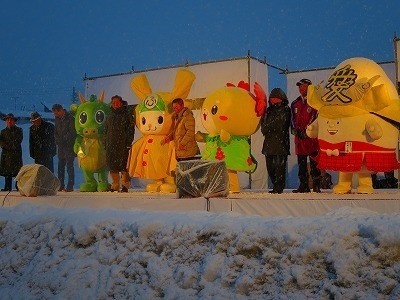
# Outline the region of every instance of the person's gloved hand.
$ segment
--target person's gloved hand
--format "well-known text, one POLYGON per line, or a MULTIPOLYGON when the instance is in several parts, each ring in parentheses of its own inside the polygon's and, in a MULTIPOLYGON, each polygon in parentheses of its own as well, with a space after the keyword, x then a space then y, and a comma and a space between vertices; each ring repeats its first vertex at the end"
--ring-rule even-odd
POLYGON ((297 135, 299 139, 305 139, 307 137, 306 130, 307 129, 302 129, 304 130, 297 130, 297 135))

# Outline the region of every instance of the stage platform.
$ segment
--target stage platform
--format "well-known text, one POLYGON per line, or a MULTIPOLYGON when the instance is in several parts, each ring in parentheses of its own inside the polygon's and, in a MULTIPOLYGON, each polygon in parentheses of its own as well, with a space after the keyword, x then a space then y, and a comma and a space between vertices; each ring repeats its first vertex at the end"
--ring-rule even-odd
POLYGON ((328 190, 321 193, 293 194, 289 189, 282 194, 270 194, 264 190, 244 190, 237 194, 230 194, 228 198, 184 198, 178 199, 175 194, 148 193, 141 190, 130 190, 129 193, 113 193, 109 192, 99 193, 83 193, 76 191, 70 193, 60 192, 54 196, 25 197, 14 191, 10 193, 0 192, 0 197, 3 207, 11 207, 23 203, 30 203, 36 205, 48 205, 63 208, 74 208, 83 207, 95 209, 113 209, 128 210, 132 209, 162 211, 200 211, 236 213, 246 215, 257 215, 267 217, 307 217, 323 215, 333 210, 346 206, 364 208, 382 214, 400 212, 400 190, 377 190, 371 195, 353 194, 337 195, 328 190))
POLYGON ((29 203, 37 205, 48 205, 61 208, 75 208, 84 207, 94 209, 107 209, 105 208, 124 210, 136 209, 150 211, 205 211, 223 213, 233 213, 247 215, 257 215, 267 217, 307 217, 323 215, 333 210, 343 207, 353 207, 364 208, 382 214, 388 214, 400 212, 400 190, 377 190, 371 195, 353 194, 337 195, 328 190, 319 193, 295 194, 288 190, 281 194, 270 194, 264 190, 245 190, 237 194, 230 194, 228 198, 184 198, 178 199, 175 194, 166 194, 150 193, 140 190, 131 190, 127 193, 115 193, 107 192, 101 193, 61 192, 54 196, 25 197, 14 191, 10 193, 0 192, 0 199, 3 207, 10 207, 25 203, 29 203))

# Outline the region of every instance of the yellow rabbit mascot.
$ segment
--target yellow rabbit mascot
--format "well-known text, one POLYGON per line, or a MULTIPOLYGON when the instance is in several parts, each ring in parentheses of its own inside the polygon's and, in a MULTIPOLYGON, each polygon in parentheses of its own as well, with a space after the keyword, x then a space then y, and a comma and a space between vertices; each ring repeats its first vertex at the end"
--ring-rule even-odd
POLYGON ((141 102, 136 108, 136 125, 143 135, 142 137, 132 144, 129 155, 127 166, 128 171, 131 177, 149 179, 154 180, 145 187, 148 192, 174 193, 176 190, 174 179, 171 175, 171 171, 175 169, 176 165, 176 161, 174 153, 174 142, 162 143, 173 128, 172 111, 172 100, 176 98, 186 98, 195 79, 195 75, 187 69, 181 69, 177 71, 174 87, 172 92, 153 92, 145 75, 140 75, 134 78, 131 82, 131 88, 141 102))

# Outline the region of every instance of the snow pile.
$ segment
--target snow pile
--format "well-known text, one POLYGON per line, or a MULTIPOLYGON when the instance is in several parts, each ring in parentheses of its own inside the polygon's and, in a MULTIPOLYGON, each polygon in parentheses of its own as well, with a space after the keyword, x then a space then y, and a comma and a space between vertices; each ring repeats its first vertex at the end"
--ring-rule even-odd
POLYGON ((400 214, 382 215, 359 209, 342 208, 322 217, 308 218, 266 218, 228 214, 130 211, 77 209, 69 210, 24 204, 13 208, 1 208, 0 213, 0 271, 0 293, 3 298, 148 298, 184 299, 193 298, 237 299, 244 298, 340 298, 387 298, 398 299, 400 294, 400 214))

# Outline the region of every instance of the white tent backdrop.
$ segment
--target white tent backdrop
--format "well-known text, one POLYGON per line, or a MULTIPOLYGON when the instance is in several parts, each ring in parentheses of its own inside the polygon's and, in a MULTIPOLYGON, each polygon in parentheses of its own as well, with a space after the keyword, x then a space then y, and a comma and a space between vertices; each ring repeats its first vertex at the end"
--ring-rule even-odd
MULTIPOLYGON (((176 72, 179 68, 186 68, 193 72, 196 76, 195 80, 188 97, 189 99, 204 98, 215 90, 225 86, 229 82, 235 84, 242 80, 249 82, 253 86, 254 82, 258 82, 268 95, 268 79, 266 63, 257 59, 248 57, 227 60, 201 63, 183 66, 175 66, 129 73, 88 78, 85 79, 86 85, 85 96, 88 97, 92 94, 99 95, 103 88, 105 91, 105 97, 106 101, 110 101, 112 96, 116 94, 121 96, 130 104, 137 104, 139 101, 130 88, 130 83, 132 79, 140 74, 146 74, 153 91, 171 91, 173 88, 176 72)), ((255 172, 251 175, 244 173, 239 173, 240 184, 242 188, 247 188, 258 189, 265 188, 267 180, 266 174, 265 159, 261 153, 263 137, 259 129, 252 137, 252 153, 260 165, 255 172)), ((197 130, 204 132, 201 122, 199 110, 193 110, 196 120, 196 124, 197 130)), ((140 132, 136 129, 135 140, 141 137, 140 132)))
MULTIPOLYGON (((305 78, 310 79, 314 85, 322 82, 326 83, 334 68, 326 68, 322 69, 306 70, 291 72, 287 74, 287 95, 290 102, 296 99, 299 95, 298 86, 297 88, 296 84, 300 79, 305 78)), ((288 170, 287 187, 297 187, 298 183, 298 179, 297 174, 298 171, 297 158, 295 154, 294 139, 291 135, 291 154, 288 159, 288 170)), ((396 81, 396 72, 395 63, 391 62, 386 63, 381 63, 380 65, 386 73, 391 80, 395 83, 396 81)), ((336 183, 337 173, 329 171, 333 178, 333 183, 336 183)))

